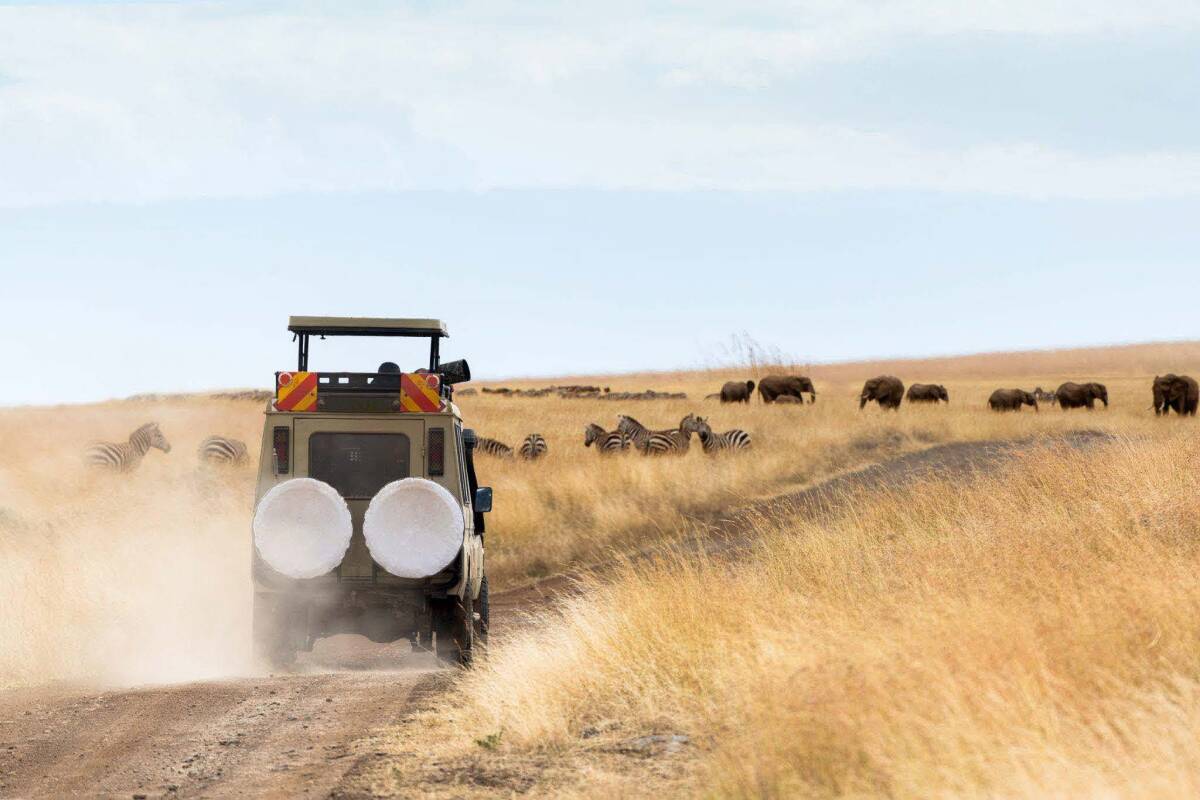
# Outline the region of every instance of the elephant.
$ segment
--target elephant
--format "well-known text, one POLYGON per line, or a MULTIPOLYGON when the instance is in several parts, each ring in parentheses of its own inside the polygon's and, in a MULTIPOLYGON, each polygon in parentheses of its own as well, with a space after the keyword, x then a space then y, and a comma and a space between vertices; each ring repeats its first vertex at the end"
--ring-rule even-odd
POLYGON ((877 401, 881 408, 898 410, 904 396, 904 386, 900 379, 893 376, 880 376, 869 380, 865 382, 860 398, 860 410, 862 410, 869 401, 877 401))
POLYGON ((803 399, 790 395, 781 395, 775 399, 774 404, 798 404, 802 405, 804 403, 803 399))
POLYGON ((996 411, 1020 411, 1022 405, 1030 405, 1038 412, 1038 401, 1034 393, 1018 389, 997 389, 990 397, 988 403, 991 408, 996 411))
POLYGON ((1107 388, 1102 384, 1094 382, 1079 384, 1068 382, 1063 384, 1056 390, 1055 395, 1059 406, 1063 409, 1086 407, 1090 410, 1094 409, 1095 400, 1101 400, 1106 408, 1108 407, 1108 397, 1107 388))
POLYGON ((927 402, 936 403, 940 401, 949 402, 948 391, 941 385, 913 383, 909 388, 906 395, 906 399, 910 402, 927 402))
POLYGON ((792 396, 802 401, 804 393, 810 394, 811 398, 810 402, 815 404, 816 394, 812 381, 808 377, 802 376, 792 376, 770 375, 761 379, 758 390, 764 403, 771 403, 781 396, 792 396))
POLYGON ((1180 415, 1197 415, 1197 407, 1200 402, 1200 386, 1195 379, 1185 375, 1168 374, 1161 376, 1155 376, 1153 383, 1153 395, 1155 415, 1168 414, 1173 410, 1180 415))
POLYGON ((722 403, 729 403, 736 402, 749 403, 756 383, 752 380, 748 380, 743 382, 737 381, 726 382, 722 387, 720 394, 720 399, 722 403))

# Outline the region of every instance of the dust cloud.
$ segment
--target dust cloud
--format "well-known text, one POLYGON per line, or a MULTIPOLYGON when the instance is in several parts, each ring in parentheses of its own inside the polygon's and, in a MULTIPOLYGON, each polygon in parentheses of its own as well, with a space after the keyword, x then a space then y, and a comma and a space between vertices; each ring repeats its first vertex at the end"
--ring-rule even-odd
POLYGON ((19 686, 66 680, 126 684, 180 681, 246 673, 254 668, 249 655, 251 589, 249 563, 254 464, 220 470, 200 466, 195 447, 206 436, 216 433, 242 438, 257 453, 262 407, 256 403, 190 399, 151 403, 122 402, 98 405, 0 410, 0 441, 4 441, 4 458, 0 465, 0 686, 19 686), (91 440, 123 441, 133 429, 145 421, 157 421, 173 447, 168 455, 153 449, 133 474, 114 474, 85 469, 80 453, 91 440))

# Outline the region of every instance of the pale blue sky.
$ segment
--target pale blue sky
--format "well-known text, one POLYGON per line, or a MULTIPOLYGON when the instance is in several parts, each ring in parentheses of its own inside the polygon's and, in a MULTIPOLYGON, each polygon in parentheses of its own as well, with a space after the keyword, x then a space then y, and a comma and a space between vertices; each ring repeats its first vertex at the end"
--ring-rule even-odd
MULTIPOLYGON (((478 376, 668 368, 705 363, 735 331, 809 361, 1196 337, 1200 184, 1200 4, 1161 2, 802 2, 790 3, 65 3, 0 3, 0 304, 10 333, 0 341, 0 360, 13 372, 0 403, 41 402, 262 383, 295 360, 285 326, 288 313, 441 317, 452 329, 446 355, 469 357, 478 376)), ((314 368, 367 368, 380 360, 379 342, 361 350, 314 347, 314 368)))

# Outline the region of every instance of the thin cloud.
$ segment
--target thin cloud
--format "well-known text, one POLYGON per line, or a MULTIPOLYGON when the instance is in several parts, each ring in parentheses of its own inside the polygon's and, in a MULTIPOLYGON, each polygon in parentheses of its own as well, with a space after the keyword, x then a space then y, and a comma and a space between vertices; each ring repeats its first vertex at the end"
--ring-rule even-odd
POLYGON ((688 8, 619 3, 561 11, 557 6, 461 4, 446 10, 399 11, 225 4, 0 8, 0 113, 0 205, 10 207, 81 202, 152 202, 182 197, 257 196, 303 191, 575 187, 810 191, 897 188, 1039 197, 1129 198, 1194 194, 1200 191, 1200 153, 1151 151, 1089 157, 1040 143, 1035 131, 1018 141, 978 141, 952 148, 931 146, 891 131, 788 121, 787 102, 774 90, 812 66, 854 62, 917 36, 960 36, 984 32, 1054 38, 1068 48, 1073 37, 1193 32, 1200 24, 1200 6, 1170 3, 1000 2, 946 3, 911 0, 891 3, 806 2, 688 8), (733 94, 739 103, 696 100, 733 94), (738 107, 753 107, 752 121, 737 116, 738 107))

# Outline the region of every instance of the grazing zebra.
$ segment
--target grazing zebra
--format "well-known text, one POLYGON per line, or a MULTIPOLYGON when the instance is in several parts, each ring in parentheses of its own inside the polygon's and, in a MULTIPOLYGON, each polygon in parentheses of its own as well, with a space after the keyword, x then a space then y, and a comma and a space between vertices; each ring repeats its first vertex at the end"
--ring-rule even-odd
POLYGON ((585 447, 595 444, 598 452, 604 454, 627 451, 631 443, 630 437, 621 431, 609 432, 595 423, 590 423, 585 429, 585 447))
POLYGON ((690 414, 682 420, 679 428, 651 431, 631 417, 620 414, 618 431, 626 434, 632 439, 635 446, 645 454, 661 455, 666 453, 685 454, 689 448, 691 435, 695 430, 693 421, 697 418, 690 414))
POLYGON ((226 465, 240 465, 246 463, 248 455, 246 444, 239 440, 221 436, 211 436, 202 441, 198 449, 198 457, 203 462, 226 465))
POLYGON ((695 418, 694 426, 704 452, 710 454, 728 450, 742 450, 751 448, 751 436, 742 429, 734 429, 720 433, 714 433, 705 418, 695 418))
POLYGON ((626 415, 619 415, 617 431, 627 437, 636 449, 644 451, 647 442, 650 436, 651 431, 634 418, 626 415))
POLYGON ((513 458, 513 449, 509 446, 496 440, 486 437, 478 437, 475 448, 476 452, 495 457, 502 458, 513 458))
POLYGON ((85 452, 85 462, 90 466, 112 469, 122 472, 127 472, 136 468, 150 448, 157 448, 166 453, 170 452, 171 447, 160 430, 157 423, 152 422, 143 425, 130 434, 127 442, 123 443, 96 442, 90 445, 85 452))
POLYGON ((548 448, 545 438, 540 433, 532 433, 524 439, 519 449, 519 455, 526 460, 536 460, 546 455, 548 448))

